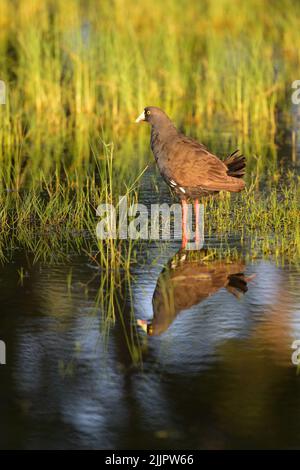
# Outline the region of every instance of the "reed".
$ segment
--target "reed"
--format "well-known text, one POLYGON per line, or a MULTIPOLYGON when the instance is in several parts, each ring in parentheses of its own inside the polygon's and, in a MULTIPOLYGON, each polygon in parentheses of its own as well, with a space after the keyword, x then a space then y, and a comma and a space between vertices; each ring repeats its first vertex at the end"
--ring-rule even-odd
POLYGON ((215 131, 225 124, 232 136, 249 151, 253 167, 263 167, 262 145, 273 141, 277 125, 277 110, 287 111, 287 95, 299 69, 300 34, 296 19, 300 12, 300 5, 290 0, 264 2, 264 8, 258 0, 246 2, 225 0, 190 2, 184 0, 172 1, 136 2, 130 0, 82 2, 73 0, 64 3, 50 0, 41 3, 36 0, 1 1, 0 63, 1 77, 7 84, 7 105, 0 107, 0 158, 1 180, 4 187, 17 190, 56 178, 58 184, 64 181, 74 185, 86 171, 92 172, 94 164, 91 152, 91 141, 101 135, 105 141, 116 142, 116 164, 122 173, 125 167, 141 169, 144 163, 144 146, 146 131, 138 133, 133 124, 134 116, 147 104, 161 105, 176 121, 200 137, 200 129, 215 131), (252 149, 249 143, 250 132, 252 149))

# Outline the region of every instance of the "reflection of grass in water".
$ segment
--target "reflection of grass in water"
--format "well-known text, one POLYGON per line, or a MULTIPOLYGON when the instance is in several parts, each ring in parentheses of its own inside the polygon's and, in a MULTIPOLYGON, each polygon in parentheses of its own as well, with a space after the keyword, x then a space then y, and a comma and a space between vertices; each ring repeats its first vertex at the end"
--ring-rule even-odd
POLYGON ((131 277, 129 273, 123 273, 121 277, 114 271, 102 273, 99 287, 95 302, 95 309, 100 308, 101 314, 101 331, 104 343, 107 347, 111 329, 118 323, 121 329, 132 361, 136 364, 142 363, 142 353, 140 339, 138 335, 133 302, 132 298, 131 277))

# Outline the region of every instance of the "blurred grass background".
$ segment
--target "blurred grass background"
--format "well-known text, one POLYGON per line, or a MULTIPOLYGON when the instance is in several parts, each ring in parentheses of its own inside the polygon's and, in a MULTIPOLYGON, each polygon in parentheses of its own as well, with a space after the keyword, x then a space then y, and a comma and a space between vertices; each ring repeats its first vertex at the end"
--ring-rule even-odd
POLYGON ((300 3, 289 0, 203 0, 196 2, 185 0, 148 1, 120 0, 111 1, 85 0, 43 0, 1 0, 0 31, 0 61, 1 79, 7 83, 7 106, 0 106, 0 175, 5 187, 18 189, 25 184, 34 185, 55 176, 59 182, 67 176, 68 183, 78 181, 94 164, 90 143, 99 137, 115 143, 115 164, 122 178, 127 169, 140 171, 145 159, 145 139, 149 130, 134 127, 133 120, 146 105, 158 105, 165 109, 177 123, 198 137, 211 130, 223 132, 228 128, 233 129, 237 145, 245 147, 247 153, 260 156, 249 165, 263 167, 266 161, 263 143, 274 144, 279 109, 283 116, 290 100, 292 80, 298 79, 300 59, 300 31, 299 27, 300 3))

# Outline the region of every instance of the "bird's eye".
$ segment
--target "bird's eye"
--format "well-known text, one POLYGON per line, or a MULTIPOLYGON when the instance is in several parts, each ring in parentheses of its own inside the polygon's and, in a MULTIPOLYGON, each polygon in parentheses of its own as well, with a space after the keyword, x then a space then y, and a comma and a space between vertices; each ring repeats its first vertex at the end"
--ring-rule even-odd
POLYGON ((150 110, 147 110, 146 114, 149 115, 151 114, 150 110))

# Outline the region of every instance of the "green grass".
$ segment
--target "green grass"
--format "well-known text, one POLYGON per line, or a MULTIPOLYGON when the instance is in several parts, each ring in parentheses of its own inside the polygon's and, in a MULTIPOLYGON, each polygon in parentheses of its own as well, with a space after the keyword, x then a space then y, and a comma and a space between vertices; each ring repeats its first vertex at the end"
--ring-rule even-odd
POLYGON ((27 0, 1 0, 0 62, 1 78, 7 82, 7 106, 0 106, 0 177, 4 187, 18 190, 25 185, 31 187, 56 178, 58 184, 66 180, 70 184, 77 184, 86 172, 92 172, 95 167, 91 153, 91 142, 100 135, 106 142, 114 141, 116 149, 116 167, 124 175, 128 166, 140 171, 144 164, 146 130, 137 130, 132 121, 145 105, 154 104, 162 106, 179 124, 199 136, 208 131, 230 126, 234 140, 248 152, 252 167, 263 167, 268 163, 264 145, 272 143, 277 129, 277 110, 287 113, 289 105, 290 84, 298 75, 300 56, 300 34, 297 21, 300 11, 300 6, 291 0, 262 2, 257 0, 245 1, 218 0, 195 2, 185 0, 147 1, 120 0, 116 2, 71 0, 67 2, 27 0))
MULTIPOLYGON (((90 254, 92 261, 102 269, 112 270, 125 269, 129 271, 130 265, 136 258, 134 254, 139 240, 121 240, 117 239, 99 240, 96 236, 96 226, 99 219, 95 216, 97 204, 99 201, 117 204, 119 192, 113 189, 113 174, 111 166, 112 150, 108 147, 107 160, 99 170, 104 177, 109 172, 110 183, 103 186, 105 193, 94 183, 86 183, 80 192, 63 186, 55 189, 52 194, 50 189, 41 196, 31 192, 11 193, 0 196, 1 211, 0 218, 1 227, 0 250, 4 255, 6 249, 20 243, 27 247, 39 257, 39 251, 46 260, 48 255, 53 256, 53 247, 57 247, 57 252, 82 251, 90 254), (47 240, 49 245, 47 250, 47 240)), ((259 252, 274 254, 296 261, 300 256, 300 212, 299 205, 300 197, 299 178, 291 172, 284 182, 275 183, 268 189, 261 191, 254 184, 238 195, 222 194, 216 198, 205 200, 205 234, 209 236, 214 235, 221 239, 225 239, 237 233, 241 241, 250 237, 260 246, 259 252)), ((134 184, 127 189, 128 207, 137 201, 138 194, 135 187, 139 180, 135 180, 134 184)), ((157 191, 157 200, 159 200, 159 189, 153 181, 157 191)))
MULTIPOLYGON (((137 199, 139 178, 149 159, 149 128, 132 123, 145 105, 159 105, 187 132, 208 143, 212 149, 224 155, 238 147, 247 155, 247 175, 248 191, 234 198, 226 197, 207 203, 206 233, 239 233, 242 239, 250 234, 259 246, 258 252, 273 253, 294 260, 299 259, 299 191, 295 174, 286 175, 279 165, 278 140, 282 127, 289 132, 291 122, 290 109, 291 84, 298 76, 300 61, 300 31, 298 25, 300 5, 291 0, 273 1, 206 0, 195 2, 184 0, 148 1, 144 0, 92 1, 19 0, 15 2, 1 0, 0 37, 0 78, 7 84, 7 104, 0 107, 0 253, 3 261, 13 243, 31 247, 37 259, 41 256, 47 259, 53 257, 53 245, 62 255, 72 248, 85 251, 103 269, 115 273, 122 268, 128 271, 135 258, 135 243, 115 240, 104 242, 95 240, 96 208, 99 203, 117 201, 120 194, 128 197, 129 202, 137 199)), ((286 159, 291 160, 292 151, 287 149, 286 159)))

